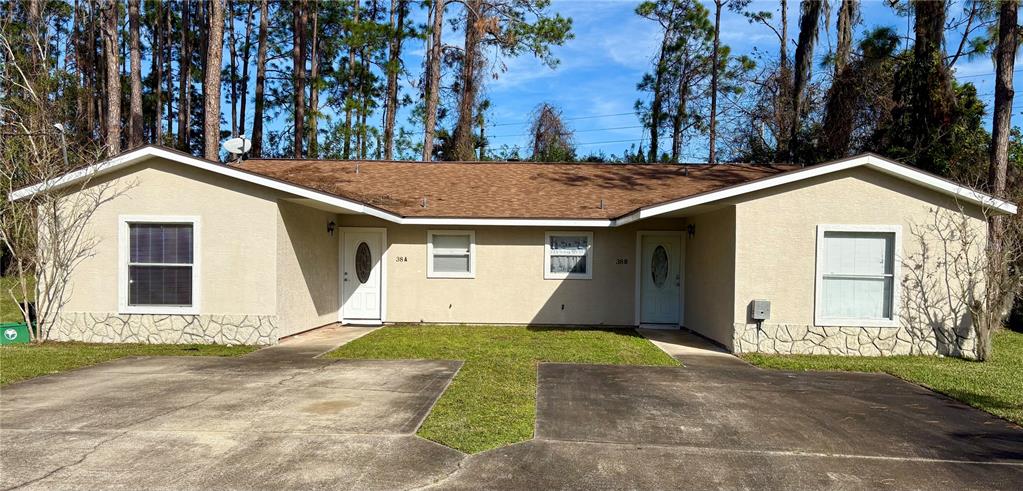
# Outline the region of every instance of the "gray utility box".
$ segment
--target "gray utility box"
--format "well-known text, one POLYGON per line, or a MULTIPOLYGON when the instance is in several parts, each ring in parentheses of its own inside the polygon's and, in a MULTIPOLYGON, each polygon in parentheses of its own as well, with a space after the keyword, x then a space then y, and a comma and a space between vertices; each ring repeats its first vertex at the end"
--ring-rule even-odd
POLYGON ((751 302, 751 318, 757 321, 761 321, 770 319, 771 307, 770 301, 762 299, 756 299, 751 302))

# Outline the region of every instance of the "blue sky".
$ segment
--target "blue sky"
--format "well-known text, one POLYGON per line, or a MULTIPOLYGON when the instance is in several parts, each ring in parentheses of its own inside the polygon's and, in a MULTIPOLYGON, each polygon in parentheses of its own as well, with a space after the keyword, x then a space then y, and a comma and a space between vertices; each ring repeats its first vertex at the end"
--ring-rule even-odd
MULTIPOLYGON (((498 78, 487 80, 486 95, 493 105, 487 119, 494 125, 487 129, 491 147, 526 145, 529 115, 538 104, 549 101, 559 107, 573 130, 580 154, 603 151, 608 154, 620 154, 631 145, 638 145, 645 135, 632 109, 639 94, 634 87, 655 57, 658 41, 658 29, 654 23, 636 16, 633 11, 637 2, 619 1, 554 0, 551 9, 573 19, 575 38, 554 50, 561 63, 556 69, 549 69, 530 56, 502 60, 508 67, 498 78)), ((773 33, 762 25, 752 25, 740 15, 727 11, 722 14, 722 42, 729 45, 735 53, 750 54, 756 46, 773 54, 777 50, 777 43, 773 33)), ((989 104, 993 97, 993 66, 989 56, 963 59, 956 65, 956 76, 977 85, 978 91, 989 104)), ((865 0, 862 6, 862 19, 857 31, 880 26, 893 26, 901 33, 912 32, 907 18, 898 16, 881 0, 865 0)), ((407 46, 406 66, 412 71, 421 66, 423 47, 418 41, 407 46)), ((834 2, 836 10, 832 12, 831 29, 821 38, 816 55, 819 61, 834 43, 834 19, 838 2, 834 2)), ((684 151, 689 161, 706 160, 706 142, 698 139, 684 151)), ((797 34, 799 0, 789 0, 789 35, 794 38, 797 34)), ((778 1, 752 1, 751 9, 774 11, 777 17, 778 1)), ((446 42, 457 44, 461 36, 457 33, 445 33, 446 42)), ((406 124, 407 118, 400 114, 399 122, 406 124)))
MULTIPOLYGON (((552 70, 529 55, 499 60, 505 66, 496 79, 486 79, 485 96, 491 100, 491 108, 487 114, 487 133, 491 152, 503 146, 528 148, 528 119, 539 103, 548 102, 560 108, 569 127, 574 131, 579 155, 603 152, 608 155, 621 155, 623 151, 644 142, 647 134, 641 127, 633 109, 635 101, 642 96, 636 89, 636 84, 650 67, 659 43, 657 24, 636 15, 634 10, 638 2, 621 0, 553 0, 551 10, 573 19, 574 38, 553 50, 562 63, 552 70)), ((740 15, 726 10, 722 14, 722 43, 731 47, 735 54, 751 54, 756 48, 773 56, 778 50, 776 36, 765 26, 750 23, 740 15)), ((994 88, 993 63, 988 55, 971 58, 962 57, 955 67, 955 76, 961 81, 975 84, 982 99, 991 107, 994 88)), ((858 33, 880 26, 891 26, 908 38, 912 36, 911 19, 899 16, 882 0, 864 0, 861 5, 861 21, 856 27, 858 33)), ((425 46, 421 40, 406 42, 403 58, 408 74, 403 77, 403 93, 416 96, 409 79, 421 76, 425 46)), ((821 73, 820 62, 834 46, 834 25, 839 1, 833 0, 829 31, 822 34, 815 53, 814 72, 821 73)), ((705 138, 696 138, 683 149, 684 160, 694 162, 706 161, 707 145, 705 138)), ((789 30, 791 53, 798 33, 799 0, 789 0, 789 30)), ((778 17, 778 0, 753 0, 749 9, 771 11, 778 17)), ((409 108, 405 107, 398 114, 397 123, 420 137, 422 128, 409 126, 409 108)), ((445 44, 459 45, 463 35, 447 26, 444 36, 445 44)), ((228 90, 222 90, 224 119, 229 118, 228 90)), ((281 129, 286 123, 283 116, 267 123, 270 129, 281 129)), ((445 15, 449 19, 459 16, 458 4, 452 4, 445 15)), ((425 13, 420 9, 415 12, 417 24, 426 22, 425 13)), ((948 32, 948 41, 958 41, 957 33, 948 32)), ((1014 106, 1017 111, 1023 111, 1023 101, 1014 106)), ((251 128, 251 107, 246 127, 251 128)), ((962 6, 954 5, 951 13, 956 13, 962 6)), ((1016 88, 1021 88, 1020 77, 1016 77, 1016 88)), ((370 120, 379 121, 381 115, 375 114, 370 120)), ((707 0, 705 4, 710 10, 714 6, 707 0)), ((331 117, 329 108, 321 108, 331 117)))

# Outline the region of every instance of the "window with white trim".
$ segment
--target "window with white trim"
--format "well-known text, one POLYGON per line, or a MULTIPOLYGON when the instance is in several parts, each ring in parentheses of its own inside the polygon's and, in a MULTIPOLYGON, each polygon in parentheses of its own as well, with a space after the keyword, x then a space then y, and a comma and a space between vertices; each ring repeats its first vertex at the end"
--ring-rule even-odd
POLYGON ((473 278, 475 274, 475 236, 474 231, 464 230, 455 230, 451 231, 428 231, 428 278, 473 278))
POLYGON ((125 313, 176 314, 196 313, 198 290, 197 254, 198 226, 197 219, 185 218, 129 218, 122 218, 122 262, 120 308, 125 313))
POLYGON ((821 226, 818 232, 817 261, 817 297, 815 320, 817 325, 832 326, 890 326, 897 325, 896 311, 898 282, 897 250, 899 246, 900 230, 898 226, 821 226))
POLYGON ((593 234, 589 232, 546 232, 545 237, 544 279, 592 279, 592 252, 593 234))

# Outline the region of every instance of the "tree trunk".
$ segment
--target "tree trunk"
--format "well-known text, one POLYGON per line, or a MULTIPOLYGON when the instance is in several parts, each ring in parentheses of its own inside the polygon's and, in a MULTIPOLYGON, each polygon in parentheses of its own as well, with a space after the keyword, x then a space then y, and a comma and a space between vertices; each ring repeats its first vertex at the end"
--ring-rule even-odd
POLYGON ((88 38, 86 44, 86 73, 85 78, 87 83, 85 87, 86 101, 86 119, 90 136, 98 135, 97 128, 100 119, 98 110, 101 99, 96 92, 100 84, 98 74, 98 62, 96 52, 97 29, 96 6, 95 0, 89 0, 88 38))
POLYGON ((167 96, 166 110, 167 134, 169 139, 173 142, 173 112, 172 108, 173 102, 173 90, 172 51, 170 44, 170 38, 172 30, 172 4, 166 4, 164 7, 165 14, 163 36, 163 44, 165 52, 163 58, 165 62, 166 84, 165 88, 167 96))
POLYGON ((404 24, 407 7, 406 0, 391 0, 391 20, 392 38, 390 44, 390 49, 388 65, 384 130, 384 159, 389 160, 393 159, 394 130, 398 101, 398 77, 401 70, 401 53, 404 31, 404 24))
POLYGON ((800 29, 795 56, 795 69, 792 99, 792 123, 789 131, 788 156, 790 160, 794 160, 798 143, 797 138, 801 122, 805 88, 810 79, 814 45, 817 38, 818 27, 822 9, 822 0, 804 0, 802 13, 800 19, 800 29))
POLYGON ((680 162, 682 143, 682 132, 687 110, 687 101, 689 93, 689 80, 685 75, 689 70, 687 65, 682 71, 677 88, 679 101, 673 120, 671 162, 676 163, 680 162))
POLYGON ((434 141, 437 110, 439 102, 440 64, 442 45, 443 14, 447 0, 434 0, 432 29, 428 57, 428 76, 426 100, 427 104, 425 120, 423 153, 422 157, 423 161, 431 161, 434 141))
POLYGON ((185 0, 182 4, 179 63, 178 132, 178 145, 179 149, 186 152, 190 152, 191 120, 191 65, 190 28, 191 0, 185 0))
MULTIPOLYGON (((345 114, 343 156, 346 159, 350 158, 351 153, 351 142, 353 134, 352 117, 353 106, 355 98, 357 83, 355 75, 355 56, 356 52, 354 43, 349 39, 348 60, 348 66, 347 87, 345 101, 345 114)), ((360 4, 361 0, 356 0, 353 7, 353 25, 358 25, 360 16, 360 4)), ((348 36, 352 36, 351 31, 348 36)))
POLYGON ((452 159, 457 160, 470 161, 476 158, 473 134, 474 115, 476 107, 482 64, 480 59, 482 55, 480 47, 482 38, 483 20, 481 13, 483 6, 483 0, 466 0, 466 15, 464 53, 459 79, 461 90, 458 106, 458 118, 454 132, 452 146, 452 159))
MULTIPOLYGON (((368 51, 369 43, 363 43, 359 51, 360 62, 362 66, 360 72, 359 135, 359 151, 360 159, 368 159, 368 114, 370 110, 370 93, 371 85, 369 76, 370 70, 370 54, 368 51)), ((368 22, 374 23, 378 13, 378 4, 377 0, 371 2, 371 9, 368 18, 368 22)))
POLYGON ((837 33, 837 40, 835 58, 834 62, 835 66, 835 78, 839 77, 845 68, 849 61, 852 49, 853 35, 852 28, 857 16, 858 4, 858 0, 843 0, 838 13, 838 18, 836 27, 837 33))
POLYGON ((252 32, 254 8, 254 3, 249 2, 246 17, 246 26, 242 54, 241 92, 240 99, 239 124, 239 133, 245 136, 247 105, 247 99, 249 79, 249 67, 251 59, 251 36, 252 32))
POLYGON ((85 79, 84 61, 83 51, 85 44, 82 39, 82 27, 83 23, 81 6, 79 0, 75 0, 73 11, 74 15, 71 34, 72 38, 71 44, 74 48, 75 66, 75 79, 79 88, 76 93, 76 114, 85 115, 86 111, 85 107, 88 101, 85 95, 85 89, 88 85, 85 79))
POLYGON ((654 162, 658 161, 659 153, 659 136, 661 121, 660 121, 663 103, 663 84, 667 69, 666 64, 667 53, 671 39, 671 34, 666 27, 662 37, 662 42, 660 46, 657 65, 655 66, 653 94, 650 111, 650 135, 649 162, 654 162))
POLYGON ((915 130, 909 139, 912 151, 917 155, 915 165, 931 172, 941 174, 947 171, 927 151, 936 143, 951 141, 951 129, 954 124, 956 99, 952 84, 952 78, 944 62, 944 51, 943 47, 947 0, 937 1, 917 1, 913 3, 915 14, 914 30, 915 34, 914 53, 910 107, 910 125, 915 130))
MULTIPOLYGON (((197 6, 196 17, 198 21, 198 38, 199 44, 198 48, 199 60, 200 90, 205 81, 207 65, 206 55, 208 52, 208 29, 209 21, 208 8, 206 4, 209 0, 199 0, 197 6)), ((205 122, 205 105, 201 102, 198 106, 200 119, 205 122)), ((205 129, 199 131, 200 143, 204 152, 205 146, 205 129)))
POLYGON ((268 20, 268 0, 260 0, 260 21, 258 37, 256 80, 254 92, 254 115, 251 153, 253 157, 262 157, 263 122, 265 99, 264 88, 266 75, 268 20))
POLYGON ((718 89, 718 82, 720 67, 720 22, 722 5, 724 0, 715 0, 715 13, 711 75, 711 97, 709 129, 708 133, 709 143, 708 163, 713 164, 717 163, 716 144, 717 105, 718 89))
POLYGON ((317 158, 318 154, 318 117, 319 95, 319 25, 318 21, 319 13, 319 4, 314 2, 313 13, 310 65, 310 89, 309 108, 308 149, 310 158, 317 158))
POLYGON ((154 109, 152 118, 154 135, 153 142, 158 145, 162 143, 163 132, 162 129, 162 118, 163 96, 162 92, 163 74, 163 17, 162 10, 168 7, 158 3, 157 2, 153 16, 152 59, 151 73, 155 71, 153 86, 155 98, 154 109))
POLYGON ((294 137, 293 142, 294 158, 299 159, 303 158, 305 114, 305 90, 304 86, 305 76, 305 54, 304 49, 306 21, 305 16, 305 7, 303 3, 296 1, 293 5, 293 71, 294 137))
POLYGON ((115 155, 120 152, 121 144, 121 90, 119 68, 118 31, 118 9, 117 0, 108 0, 104 9, 104 31, 103 35, 105 59, 107 112, 106 117, 106 137, 105 141, 110 155, 115 155))
POLYGON ((231 135, 233 139, 239 135, 238 128, 238 104, 237 91, 238 87, 237 70, 237 49, 236 36, 234 26, 234 22, 236 18, 234 0, 228 0, 228 20, 227 24, 229 49, 229 65, 231 113, 231 135))
POLYGON ((128 147, 133 148, 140 146, 143 141, 142 92, 141 71, 140 22, 139 4, 141 0, 128 0, 130 32, 130 89, 131 93, 130 102, 130 111, 128 147))
POLYGON ((781 22, 780 30, 781 38, 779 48, 779 61, 778 88, 774 98, 775 124, 782 129, 776 136, 775 158, 780 161, 786 157, 788 146, 787 141, 788 129, 791 125, 787 109, 790 99, 790 91, 792 80, 788 52, 788 29, 787 0, 780 0, 781 22))
POLYGON ((787 6, 787 0, 780 0, 781 22, 781 40, 779 48, 779 60, 781 71, 784 73, 789 70, 788 43, 788 38, 787 29, 788 25, 787 6))
POLYGON ((224 12, 223 0, 212 0, 209 5, 210 9, 206 61, 206 73, 204 83, 203 97, 205 102, 204 121, 204 143, 205 147, 204 156, 207 160, 219 162, 220 117, 220 93, 223 46, 224 12))
MULTIPOLYGON (((996 79, 991 154, 989 169, 989 191, 996 197, 1005 198, 1008 163, 1008 151, 1014 93, 1013 84, 1014 62, 1019 41, 1018 19, 1019 0, 1005 0, 999 6, 998 44, 995 50, 996 64, 996 79)), ((992 317, 997 323, 1003 320, 1000 311, 1004 296, 1011 293, 1002 291, 1003 275, 1008 274, 1005 257, 1005 217, 997 214, 992 214, 989 220, 990 277, 986 301, 992 317)), ((977 354, 979 359, 984 360, 989 357, 991 349, 991 331, 995 326, 987 325, 983 332, 978 331, 977 354)))

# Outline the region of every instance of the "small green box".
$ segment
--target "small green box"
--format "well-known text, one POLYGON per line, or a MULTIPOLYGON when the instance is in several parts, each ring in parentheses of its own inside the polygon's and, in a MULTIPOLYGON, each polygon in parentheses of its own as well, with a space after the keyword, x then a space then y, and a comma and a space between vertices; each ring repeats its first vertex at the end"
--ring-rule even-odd
POLYGON ((22 344, 30 342, 30 335, 27 325, 23 323, 0 323, 0 345, 15 344, 22 344))

